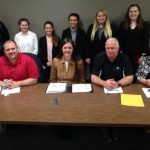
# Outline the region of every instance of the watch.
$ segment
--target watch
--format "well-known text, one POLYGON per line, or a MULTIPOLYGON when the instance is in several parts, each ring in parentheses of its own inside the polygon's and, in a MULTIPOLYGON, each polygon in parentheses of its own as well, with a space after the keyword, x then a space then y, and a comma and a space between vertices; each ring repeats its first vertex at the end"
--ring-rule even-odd
POLYGON ((120 87, 121 87, 121 85, 119 81, 117 81, 117 86, 120 87))

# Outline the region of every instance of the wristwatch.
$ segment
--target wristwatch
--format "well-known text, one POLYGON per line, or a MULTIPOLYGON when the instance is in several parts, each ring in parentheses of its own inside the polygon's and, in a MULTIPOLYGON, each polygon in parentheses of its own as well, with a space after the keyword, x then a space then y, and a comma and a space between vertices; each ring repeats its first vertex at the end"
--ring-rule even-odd
POLYGON ((119 81, 117 81, 117 86, 120 87, 121 87, 121 85, 119 81))
POLYGON ((142 53, 141 56, 146 56, 146 53, 142 53))

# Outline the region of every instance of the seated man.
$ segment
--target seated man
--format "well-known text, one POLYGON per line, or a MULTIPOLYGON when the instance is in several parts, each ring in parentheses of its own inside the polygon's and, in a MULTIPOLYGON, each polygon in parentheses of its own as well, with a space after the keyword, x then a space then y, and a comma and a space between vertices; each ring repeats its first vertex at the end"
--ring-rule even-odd
MULTIPOLYGON (((110 38, 106 41, 105 45, 106 53, 101 53, 96 56, 95 61, 93 67, 91 78, 91 82, 109 89, 113 89, 118 87, 119 86, 124 86, 132 83, 133 79, 133 72, 130 60, 129 59, 125 54, 121 53, 119 53, 119 43, 117 39, 115 38, 110 38)), ((109 128, 102 127, 104 128, 101 128, 102 135, 104 139, 107 143, 109 143, 113 140, 118 140, 118 133, 116 129, 114 128, 109 128), (110 132, 111 134, 112 132, 112 138, 111 136, 110 132), (112 130, 111 131, 111 132, 108 131, 112 130)))
POLYGON ((119 86, 124 86, 129 84, 132 83, 133 79, 133 71, 130 60, 129 59, 125 54, 121 53, 119 53, 119 43, 117 39, 115 38, 110 38, 106 41, 105 45, 106 53, 100 53, 100 54, 96 56, 95 61, 93 67, 91 78, 91 81, 96 84, 100 85, 106 88, 113 89, 119 86))
POLYGON ((17 46, 15 42, 11 40, 4 42, 4 56, 0 57, 0 85, 3 85, 5 80, 6 81, 9 88, 12 88, 21 86, 25 86, 37 83, 37 80, 39 76, 39 74, 37 66, 35 62, 31 57, 26 55, 27 54, 20 54, 18 50, 17 46))

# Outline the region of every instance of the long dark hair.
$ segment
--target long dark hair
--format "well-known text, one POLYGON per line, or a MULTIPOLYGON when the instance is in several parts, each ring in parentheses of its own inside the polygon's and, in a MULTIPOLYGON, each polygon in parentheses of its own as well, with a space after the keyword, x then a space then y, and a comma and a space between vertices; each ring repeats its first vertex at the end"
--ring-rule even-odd
POLYGON ((61 58, 63 55, 63 51, 62 50, 63 46, 67 43, 71 43, 71 44, 73 48, 73 50, 71 58, 75 60, 76 60, 75 57, 74 45, 74 41, 73 43, 72 39, 68 38, 66 38, 62 40, 60 46, 59 50, 59 54, 58 54, 57 58, 61 58))
POLYGON ((52 29, 53 27, 52 36, 52 41, 55 46, 58 46, 59 40, 59 38, 56 34, 53 22, 49 21, 46 21, 44 24, 44 28, 45 30, 45 26, 48 24, 51 25, 52 29))
POLYGON ((137 19, 137 28, 139 29, 143 28, 143 24, 144 22, 142 17, 141 10, 140 6, 137 4, 131 4, 128 8, 124 18, 123 25, 126 30, 129 28, 131 21, 129 17, 129 11, 131 7, 137 7, 138 11, 139 11, 139 15, 137 19))

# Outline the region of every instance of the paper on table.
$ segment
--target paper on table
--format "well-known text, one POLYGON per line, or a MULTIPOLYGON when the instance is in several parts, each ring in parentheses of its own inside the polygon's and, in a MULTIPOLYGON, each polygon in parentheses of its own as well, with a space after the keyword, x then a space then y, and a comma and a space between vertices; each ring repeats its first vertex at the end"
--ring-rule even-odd
POLYGON ((92 87, 91 84, 73 84, 72 87, 72 93, 78 93, 87 92, 91 92, 92 91, 92 87))
POLYGON ((48 86, 47 91, 46 89, 46 93, 62 93, 66 91, 67 83, 50 83, 48 86))
POLYGON ((119 88, 111 89, 104 88, 104 93, 109 94, 122 93, 123 93, 123 91, 121 87, 117 87, 119 88))
POLYGON ((150 88, 142 88, 143 91, 147 98, 150 98, 150 88))
POLYGON ((140 95, 126 94, 121 94, 121 104, 124 105, 129 106, 140 107, 144 107, 144 102, 143 104, 142 96, 140 95))
MULTIPOLYGON (((8 93, 9 91, 9 95, 10 94, 20 93, 20 87, 15 87, 17 88, 9 89, 8 93)), ((4 90, 2 90, 1 95, 2 95, 6 94, 4 92, 4 90)))

